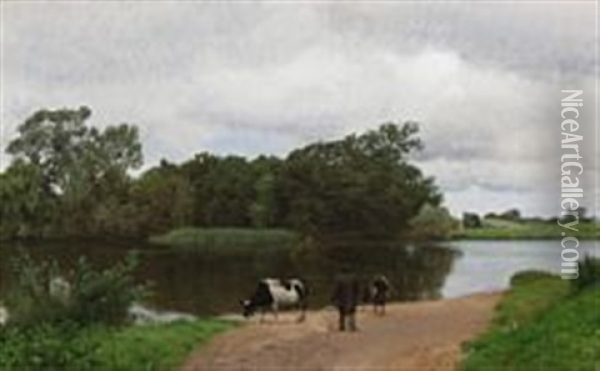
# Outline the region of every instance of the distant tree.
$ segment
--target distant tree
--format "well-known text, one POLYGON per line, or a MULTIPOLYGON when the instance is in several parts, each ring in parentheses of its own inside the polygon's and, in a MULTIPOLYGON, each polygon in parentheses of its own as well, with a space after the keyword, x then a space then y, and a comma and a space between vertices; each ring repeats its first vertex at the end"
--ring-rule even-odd
POLYGON ((519 210, 517 209, 510 209, 500 214, 497 218, 510 221, 519 221, 521 218, 521 214, 519 210))
POLYGON ((463 220, 462 220, 464 229, 465 228, 481 228, 482 226, 482 222, 478 214, 474 213, 467 212, 463 213, 463 220))
POLYGON ((584 206, 579 206, 577 210, 577 214, 581 222, 591 222, 595 219, 591 216, 588 216, 588 212, 587 208, 583 207, 584 206))
POLYGON ((496 219, 500 217, 496 214, 497 213, 491 212, 484 214, 484 219, 496 219))
POLYGON ((410 222, 411 230, 411 235, 414 239, 421 240, 444 240, 450 238, 453 232, 457 230, 459 226, 459 222, 453 218, 447 209, 443 207, 436 207, 429 204, 425 204, 414 218, 412 218, 410 222))

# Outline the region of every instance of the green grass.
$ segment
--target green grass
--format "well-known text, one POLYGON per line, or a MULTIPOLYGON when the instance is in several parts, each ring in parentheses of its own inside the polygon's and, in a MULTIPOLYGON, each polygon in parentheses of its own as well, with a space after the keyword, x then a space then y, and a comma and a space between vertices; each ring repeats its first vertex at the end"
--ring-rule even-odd
POLYGON ((479 228, 471 228, 465 229, 455 235, 454 238, 459 239, 484 240, 489 239, 499 240, 522 239, 562 239, 561 232, 566 232, 567 235, 589 240, 600 239, 600 223, 594 222, 581 223, 575 226, 579 231, 577 232, 567 230, 555 223, 537 222, 532 221, 518 222, 514 222, 495 219, 483 219, 483 227, 479 228))
POLYGON ((296 233, 288 230, 280 229, 225 228, 182 228, 171 231, 166 234, 158 236, 154 236, 149 239, 151 243, 181 248, 187 248, 209 250, 212 252, 238 252, 250 249, 260 249, 289 247, 296 243, 299 239, 296 233))
POLYGON ((475 341, 466 346, 466 358, 461 366, 464 371, 494 370, 597 370, 600 366, 600 286, 591 286, 579 292, 573 291, 569 281, 564 281, 557 277, 537 272, 529 272, 514 277, 511 284, 511 290, 501 301, 497 309, 495 320, 488 332, 475 341))
POLYGON ((134 327, 130 327, 120 331, 102 333, 98 352, 100 364, 98 369, 114 371, 147 370, 171 370, 182 364, 191 353, 200 345, 204 343, 216 334, 232 327, 231 323, 214 320, 203 320, 192 322, 182 322, 170 324, 134 327))
POLYGON ((212 319, 166 324, 135 327, 127 327, 118 329, 101 326, 78 328, 66 325, 40 325, 26 329, 20 328, 10 328, 4 331, 0 329, 0 369, 4 371, 44 371, 61 370, 94 371, 98 370, 107 371, 162 371, 172 370, 182 364, 194 349, 207 341, 216 334, 233 327, 232 323, 212 319))

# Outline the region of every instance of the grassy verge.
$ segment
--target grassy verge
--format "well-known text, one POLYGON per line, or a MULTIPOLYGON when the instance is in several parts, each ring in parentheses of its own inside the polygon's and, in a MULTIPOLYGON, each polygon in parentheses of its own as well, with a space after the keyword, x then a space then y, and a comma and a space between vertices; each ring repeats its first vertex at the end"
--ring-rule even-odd
MULTIPOLYGON (((509 222, 502 224, 491 221, 484 220, 483 227, 479 228, 469 228, 457 233, 453 238, 458 239, 485 240, 487 239, 498 240, 503 240, 518 239, 522 240, 529 239, 558 239, 562 238, 560 233, 566 230, 555 223, 535 222, 509 222)), ((581 223, 574 227, 580 231, 568 234, 584 240, 593 240, 600 239, 600 223, 581 223)))
POLYGON ((600 287, 595 285, 574 293, 568 282, 552 275, 530 272, 515 276, 511 283, 511 290, 502 300, 497 309, 497 316, 490 330, 480 338, 466 346, 466 357, 461 368, 467 371, 488 370, 595 370, 600 363, 600 287))
POLYGON ((100 345, 98 352, 101 363, 99 369, 114 371, 145 370, 171 370, 182 363, 192 351, 216 334, 232 327, 232 323, 214 320, 202 320, 189 323, 184 322, 162 325, 135 327, 130 327, 120 331, 104 333, 101 337, 100 345))
POLYGON ((154 236, 149 239, 151 243, 175 247, 208 250, 219 252, 228 252, 252 249, 279 248, 291 246, 298 241, 298 235, 294 232, 282 229, 262 229, 240 228, 180 228, 159 236, 154 236))
POLYGON ((5 371, 40 370, 72 370, 85 371, 89 370, 118 371, 143 370, 171 370, 180 365, 193 350, 216 334, 232 327, 231 323, 214 320, 199 320, 194 322, 181 322, 169 324, 123 328, 117 329, 100 326, 75 329, 62 326, 39 326, 27 329, 12 329, 0 330, 0 369, 5 371))

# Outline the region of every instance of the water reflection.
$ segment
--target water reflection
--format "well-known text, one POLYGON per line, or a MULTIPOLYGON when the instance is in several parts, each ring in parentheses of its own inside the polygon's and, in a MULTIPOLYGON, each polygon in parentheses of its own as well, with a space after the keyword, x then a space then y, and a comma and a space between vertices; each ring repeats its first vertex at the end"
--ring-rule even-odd
MULTIPOLYGON (((395 300, 414 300, 440 297, 444 283, 459 253, 455 250, 437 247, 426 247, 413 248, 394 245, 354 244, 347 246, 338 245, 306 250, 257 252, 233 257, 219 254, 172 250, 141 245, 137 246, 126 246, 111 244, 84 244, 27 246, 27 250, 37 260, 56 258, 64 269, 71 267, 81 255, 87 256, 94 266, 107 267, 123 257, 129 249, 140 251, 139 281, 152 281, 153 296, 148 304, 157 308, 195 313, 201 316, 238 310, 238 301, 254 289, 257 280, 264 277, 301 277, 307 281, 311 291, 311 307, 320 307, 328 304, 333 278, 342 265, 350 265, 359 276, 366 280, 378 273, 383 273, 388 277, 395 289, 395 300)), ((0 291, 7 288, 8 257, 16 253, 17 246, 0 246, 0 291)))

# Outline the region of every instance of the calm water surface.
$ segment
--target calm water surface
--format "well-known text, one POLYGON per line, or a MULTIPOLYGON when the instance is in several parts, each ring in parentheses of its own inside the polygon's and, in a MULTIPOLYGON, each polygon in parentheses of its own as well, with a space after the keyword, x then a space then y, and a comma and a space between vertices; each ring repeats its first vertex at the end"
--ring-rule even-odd
MULTIPOLYGON (((311 307, 327 306, 333 278, 342 265, 350 265, 355 272, 365 280, 377 273, 387 274, 395 289, 395 300, 402 301, 461 296, 472 293, 506 288, 511 274, 524 269, 542 269, 556 272, 560 270, 560 244, 553 241, 458 241, 435 246, 418 247, 363 245, 356 244, 352 247, 334 248, 323 251, 259 252, 233 257, 212 253, 170 250, 166 248, 144 245, 108 244, 47 244, 22 247, 11 245, 0 246, 0 296, 9 284, 8 279, 9 260, 21 248, 25 248, 37 260, 56 259, 65 270, 71 267, 84 254, 96 267, 108 267, 131 250, 139 251, 140 262, 136 277, 141 281, 151 281, 154 294, 146 304, 159 309, 183 311, 203 315, 209 315, 238 310, 238 300, 245 297, 254 289, 257 280, 263 277, 302 277, 308 282, 311 293, 311 307)), ((600 256, 597 242, 582 242, 581 251, 600 256)))

